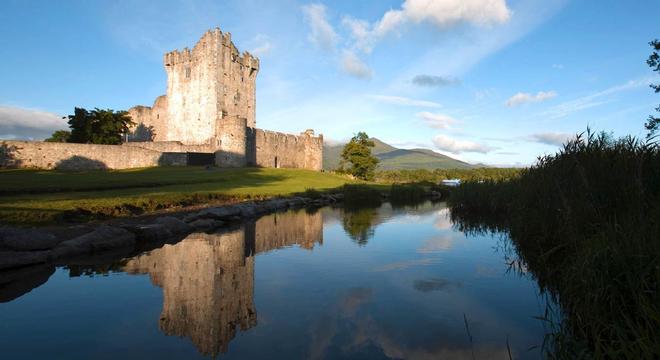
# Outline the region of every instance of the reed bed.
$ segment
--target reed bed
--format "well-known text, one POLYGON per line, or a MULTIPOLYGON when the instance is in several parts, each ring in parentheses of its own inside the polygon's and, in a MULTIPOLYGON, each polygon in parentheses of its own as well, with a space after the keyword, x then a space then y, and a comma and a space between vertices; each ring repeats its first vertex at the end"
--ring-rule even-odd
POLYGON ((454 218, 464 230, 504 230, 508 232, 518 255, 538 281, 542 289, 552 296, 561 308, 562 319, 545 319, 556 321, 559 326, 549 339, 549 358, 660 359, 660 292, 657 285, 660 275, 660 151, 657 145, 629 137, 615 140, 604 134, 587 133, 569 141, 557 154, 540 158, 535 166, 521 172, 519 177, 501 181, 467 182, 453 190, 449 202, 454 218))

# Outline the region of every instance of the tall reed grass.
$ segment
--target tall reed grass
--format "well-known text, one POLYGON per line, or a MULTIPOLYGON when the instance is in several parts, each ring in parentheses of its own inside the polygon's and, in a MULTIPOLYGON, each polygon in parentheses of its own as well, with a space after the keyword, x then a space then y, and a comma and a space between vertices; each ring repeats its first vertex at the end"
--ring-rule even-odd
POLYGON ((533 167, 523 171, 519 177, 505 181, 467 182, 453 190, 449 203, 454 217, 465 230, 505 230, 509 233, 518 254, 538 281, 541 287, 553 296, 562 309, 561 328, 552 337, 550 357, 565 358, 660 359, 660 230, 660 151, 657 145, 629 137, 614 140, 604 134, 588 133, 566 143, 557 154, 541 157, 533 167))

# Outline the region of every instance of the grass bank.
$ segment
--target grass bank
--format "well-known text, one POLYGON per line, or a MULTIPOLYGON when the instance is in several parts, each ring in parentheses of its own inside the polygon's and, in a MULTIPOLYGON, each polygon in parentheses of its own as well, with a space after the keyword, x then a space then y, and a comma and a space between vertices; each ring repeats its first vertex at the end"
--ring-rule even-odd
POLYGON ((33 170, 0 170, 0 182, 2 186, 0 193, 0 223, 46 223, 65 220, 87 220, 147 213, 163 209, 196 205, 213 204, 243 200, 292 195, 310 189, 322 191, 339 187, 352 181, 339 175, 296 169, 276 169, 254 168, 226 169, 195 167, 161 167, 153 168, 107 171, 72 172, 33 170))
POLYGON ((660 357, 660 293, 658 286, 660 276, 660 151, 656 145, 646 145, 632 138, 613 140, 604 135, 591 135, 568 142, 558 154, 539 159, 538 164, 522 172, 519 177, 504 181, 468 182, 454 189, 449 201, 454 219, 466 230, 503 230, 509 233, 518 256, 536 278, 543 289, 549 292, 561 306, 563 315, 550 347, 551 356, 562 358, 650 359, 660 357))

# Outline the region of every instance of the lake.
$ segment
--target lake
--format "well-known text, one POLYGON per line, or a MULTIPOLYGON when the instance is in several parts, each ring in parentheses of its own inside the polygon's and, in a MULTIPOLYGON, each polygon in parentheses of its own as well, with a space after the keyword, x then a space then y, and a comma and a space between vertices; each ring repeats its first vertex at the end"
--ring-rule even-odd
POLYGON ((314 211, 293 211, 269 215, 232 230, 214 234, 196 233, 179 242, 119 261, 43 269, 20 285, 32 291, 0 304, 0 359, 52 358, 83 359, 149 358, 308 359, 510 359, 540 359, 542 341, 548 330, 535 316, 542 316, 546 303, 532 277, 523 271, 511 271, 507 261, 508 239, 500 235, 464 234, 453 226, 443 202, 395 209, 391 205, 350 211, 329 207, 314 211))

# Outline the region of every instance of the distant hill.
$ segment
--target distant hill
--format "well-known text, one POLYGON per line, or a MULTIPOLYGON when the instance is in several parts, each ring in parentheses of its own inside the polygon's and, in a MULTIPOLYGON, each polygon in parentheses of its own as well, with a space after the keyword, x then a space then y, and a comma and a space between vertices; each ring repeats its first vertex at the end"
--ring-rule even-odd
MULTIPOLYGON (((435 152, 427 149, 399 149, 383 142, 376 138, 372 138, 376 146, 372 150, 373 154, 380 159, 379 170, 421 169, 463 169, 474 168, 475 166, 465 162, 435 152)), ((341 154, 344 144, 336 145, 324 145, 323 162, 323 168, 327 170, 337 169, 339 163, 341 154)))

